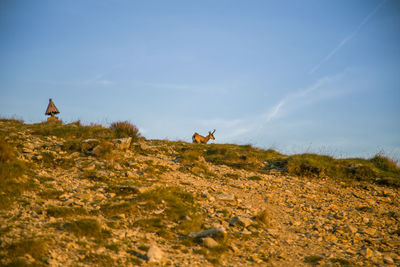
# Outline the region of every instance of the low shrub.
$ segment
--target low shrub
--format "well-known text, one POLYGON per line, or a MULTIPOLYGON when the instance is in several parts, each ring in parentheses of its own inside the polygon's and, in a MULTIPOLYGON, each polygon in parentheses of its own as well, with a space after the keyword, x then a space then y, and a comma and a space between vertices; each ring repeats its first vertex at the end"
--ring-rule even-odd
POLYGON ((127 121, 122 121, 120 122, 115 122, 110 125, 110 129, 111 129, 115 137, 118 138, 132 137, 132 141, 134 142, 138 140, 141 136, 137 127, 129 122, 127 121))
POLYGON ((331 166, 333 162, 333 158, 328 156, 323 156, 315 154, 300 154, 298 155, 294 155, 289 157, 287 165, 287 172, 292 175, 312 177, 318 177, 327 175, 331 166))
POLYGON ((369 160, 375 165, 375 166, 383 171, 392 172, 399 172, 400 168, 399 167, 394 160, 391 159, 385 156, 381 153, 379 153, 369 160))

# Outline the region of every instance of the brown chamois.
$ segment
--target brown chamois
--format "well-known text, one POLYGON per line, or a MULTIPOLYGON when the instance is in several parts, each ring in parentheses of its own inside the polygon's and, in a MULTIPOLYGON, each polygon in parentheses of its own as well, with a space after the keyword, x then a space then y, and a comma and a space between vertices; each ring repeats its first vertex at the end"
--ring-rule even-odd
POLYGON ((193 143, 199 143, 199 144, 201 143, 206 144, 209 140, 210 139, 216 140, 215 139, 215 138, 213 134, 214 134, 216 130, 214 129, 212 133, 210 131, 209 133, 206 137, 202 136, 197 133, 194 133, 193 137, 192 135, 192 139, 193 143))

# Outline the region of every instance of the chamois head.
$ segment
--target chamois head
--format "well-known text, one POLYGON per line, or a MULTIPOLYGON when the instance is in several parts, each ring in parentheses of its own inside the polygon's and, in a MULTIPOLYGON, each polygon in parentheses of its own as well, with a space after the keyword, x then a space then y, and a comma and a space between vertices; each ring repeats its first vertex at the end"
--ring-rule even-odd
POLYGON ((212 135, 214 134, 216 130, 214 129, 212 133, 209 131, 209 135, 207 135, 211 138, 209 139, 215 140, 215 137, 212 135))

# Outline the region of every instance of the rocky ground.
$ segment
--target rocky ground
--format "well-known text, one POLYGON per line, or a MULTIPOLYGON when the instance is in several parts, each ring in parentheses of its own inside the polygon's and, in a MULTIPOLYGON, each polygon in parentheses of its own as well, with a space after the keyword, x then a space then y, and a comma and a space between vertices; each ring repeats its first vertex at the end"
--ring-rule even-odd
MULTIPOLYGON (((31 189, 27 188, 10 207, 0 210, 0 265, 21 266, 29 265, 72 266, 122 266, 145 265, 201 266, 400 266, 400 205, 399 188, 382 186, 358 182, 350 183, 335 180, 285 176, 277 172, 267 174, 212 164, 199 157, 192 160, 202 165, 191 164, 181 159, 177 146, 194 146, 180 142, 143 139, 125 148, 123 144, 128 140, 112 140, 113 150, 106 156, 67 150, 65 138, 32 134, 31 129, 0 121, 0 128, 7 133, 6 141, 17 150, 18 159, 29 164, 30 171, 19 178, 21 183, 29 180, 32 185, 31 189)), ((97 140, 85 140, 80 142, 92 143, 96 152, 97 140)))

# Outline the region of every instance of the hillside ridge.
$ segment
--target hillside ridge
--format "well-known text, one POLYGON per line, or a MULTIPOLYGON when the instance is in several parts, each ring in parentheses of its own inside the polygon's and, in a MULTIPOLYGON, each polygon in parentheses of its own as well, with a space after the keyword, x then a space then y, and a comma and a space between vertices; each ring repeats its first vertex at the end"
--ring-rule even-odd
POLYGON ((287 156, 272 150, 263 150, 248 146, 209 144, 191 144, 180 141, 148 140, 137 135, 120 136, 112 129, 97 125, 83 126, 79 122, 66 125, 58 124, 25 124, 19 121, 2 119, 0 123, 0 245, 0 266, 130 266, 138 265, 205 266, 400 266, 400 224, 399 169, 394 163, 379 155, 371 159, 353 159, 337 160, 330 157, 310 154, 287 156))

